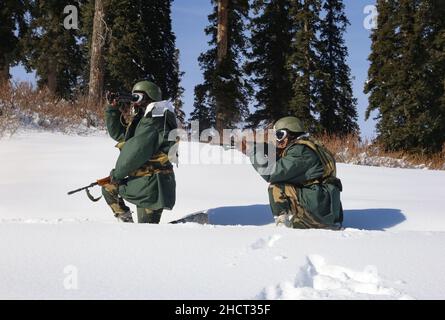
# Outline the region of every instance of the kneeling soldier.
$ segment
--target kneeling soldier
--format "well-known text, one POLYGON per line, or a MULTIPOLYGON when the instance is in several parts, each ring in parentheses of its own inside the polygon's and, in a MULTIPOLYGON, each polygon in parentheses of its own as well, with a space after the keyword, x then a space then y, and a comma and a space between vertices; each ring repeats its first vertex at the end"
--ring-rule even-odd
POLYGON ((172 165, 168 158, 168 154, 175 141, 168 141, 169 131, 177 128, 176 117, 166 102, 158 102, 162 100, 160 88, 150 81, 142 81, 135 84, 132 91, 133 96, 131 105, 132 109, 132 120, 127 124, 124 119, 115 95, 107 93, 107 99, 109 104, 106 110, 106 123, 109 135, 119 143, 115 146, 121 150, 114 169, 110 173, 111 183, 102 187, 102 193, 106 201, 111 208, 116 218, 124 222, 133 222, 131 211, 125 204, 124 199, 136 205, 138 223, 159 223, 163 209, 171 210, 175 203, 175 195, 176 183, 172 165))
MULTIPOLYGON (((270 183, 268 190, 271 209, 277 224, 293 228, 302 229, 316 228, 337 230, 341 228, 343 213, 340 197, 342 189, 341 181, 336 177, 336 165, 333 155, 322 145, 308 136, 300 120, 295 117, 286 117, 277 121, 274 126, 276 137, 276 143, 277 157, 276 166, 268 173, 261 172, 263 178, 270 183)), ((258 171, 265 168, 267 164, 259 163, 255 152, 251 146, 247 151, 244 144, 243 151, 250 156, 254 168, 258 171)))

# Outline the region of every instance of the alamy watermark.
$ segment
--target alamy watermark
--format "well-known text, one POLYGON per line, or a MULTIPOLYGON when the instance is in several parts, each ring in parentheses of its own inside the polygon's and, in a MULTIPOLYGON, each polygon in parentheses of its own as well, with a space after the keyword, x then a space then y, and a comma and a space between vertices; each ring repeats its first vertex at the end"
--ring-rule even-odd
POLYGON ((212 128, 207 129, 200 131, 198 121, 192 121, 190 131, 182 129, 175 129, 169 132, 168 137, 168 141, 187 141, 190 143, 184 144, 180 143, 171 148, 169 152, 169 158, 172 162, 176 162, 176 158, 179 152, 179 163, 184 164, 191 164, 208 165, 217 164, 219 165, 248 164, 252 161, 256 162, 259 174, 270 174, 274 171, 277 159, 275 131, 271 129, 268 130, 264 129, 253 130, 249 129, 244 130, 236 129, 224 129, 221 137, 219 132, 212 128), (240 151, 244 149, 248 156, 243 156, 240 151))
POLYGON ((364 28, 368 30, 372 30, 377 29, 378 25, 377 23, 378 13, 377 6, 375 5, 368 5, 364 7, 363 13, 367 15, 364 20, 363 23, 364 28))
MULTIPOLYGON (((68 5, 64 7, 63 13, 66 14, 63 23, 64 28, 68 30, 74 29, 77 30, 79 29, 79 21, 78 8, 74 5, 68 5)), ((363 22, 364 29, 371 30, 377 29, 377 25, 378 11, 376 5, 366 5, 363 10, 363 12, 366 16, 363 22)))
POLYGON ((64 268, 63 272, 65 276, 63 280, 63 287, 67 290, 77 290, 79 286, 78 283, 78 268, 73 265, 69 265, 64 268))
POLYGON ((72 5, 68 5, 64 7, 63 13, 66 14, 63 23, 64 28, 68 30, 74 29, 78 31, 79 27, 78 21, 79 23, 78 9, 76 6, 72 5))

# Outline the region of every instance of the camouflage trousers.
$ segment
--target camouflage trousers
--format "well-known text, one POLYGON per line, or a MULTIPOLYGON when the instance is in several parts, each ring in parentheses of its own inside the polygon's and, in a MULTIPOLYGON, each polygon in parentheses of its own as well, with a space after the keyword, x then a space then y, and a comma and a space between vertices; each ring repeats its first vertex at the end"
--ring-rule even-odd
POLYGON ((333 226, 322 223, 319 219, 312 214, 301 205, 298 198, 298 188, 290 184, 270 184, 268 189, 270 206, 273 214, 277 221, 283 222, 286 220, 287 223, 283 223, 287 226, 296 229, 323 229, 338 230, 338 226, 333 226))
MULTIPOLYGON (((117 218, 122 214, 130 212, 130 208, 126 205, 123 198, 119 194, 117 185, 112 184, 108 184, 102 187, 102 193, 105 200, 110 207, 112 211, 117 218)), ((154 210, 147 208, 137 207, 137 213, 138 223, 143 223, 158 224, 160 221, 163 210, 164 209, 154 210)))

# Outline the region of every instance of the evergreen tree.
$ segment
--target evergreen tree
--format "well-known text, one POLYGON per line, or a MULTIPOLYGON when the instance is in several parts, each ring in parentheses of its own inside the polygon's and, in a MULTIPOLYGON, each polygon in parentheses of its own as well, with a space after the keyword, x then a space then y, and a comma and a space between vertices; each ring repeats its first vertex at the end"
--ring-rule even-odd
POLYGON ((65 17, 64 8, 68 5, 75 5, 79 6, 79 1, 62 0, 60 1, 52 0, 54 1, 31 1, 30 8, 30 17, 31 15, 30 27, 24 40, 26 56, 25 65, 28 70, 35 69, 38 77, 38 87, 47 86, 52 94, 66 98, 70 97, 77 86, 81 72, 83 63, 81 51, 78 42, 79 38, 76 29, 64 29, 63 22, 65 17))
POLYGON ((2 0, 0 3, 0 40, 1 38, 0 47, 0 83, 9 79, 10 75, 9 72, 9 68, 20 60, 20 39, 26 30, 26 24, 24 20, 24 16, 27 4, 27 1, 23 0, 2 0))
MULTIPOLYGON (((172 0, 110 0, 108 13, 105 19, 105 40, 104 56, 105 64, 104 87, 109 90, 130 90, 135 83, 143 78, 153 81, 161 88, 164 99, 176 100, 180 91, 179 84, 180 75, 176 60, 175 36, 172 30, 171 15, 171 6, 172 0)), ((83 12, 85 23, 84 33, 87 40, 84 46, 84 53, 89 59, 91 42, 92 23, 94 8, 91 0, 83 12)))
MULTIPOLYGON (((183 97, 184 89, 182 86, 178 86, 177 92, 173 102, 174 107, 176 116, 179 123, 182 129, 185 125, 185 113, 183 110, 183 106, 184 104, 182 99, 183 97)), ((180 71, 179 61, 180 53, 179 49, 176 49, 175 54, 175 71, 178 75, 179 79, 178 78, 179 82, 185 73, 180 71)))
POLYGON ((210 50, 200 55, 199 60, 200 66, 204 73, 204 82, 195 87, 195 97, 194 110, 191 115, 190 119, 199 121, 201 130, 214 126, 222 128, 233 128, 248 115, 248 105, 251 88, 247 81, 244 80, 243 58, 246 54, 245 19, 248 13, 248 0, 232 0, 228 1, 227 12, 227 49, 221 61, 217 61, 219 56, 217 39, 218 37, 218 1, 212 0, 214 7, 213 13, 209 15, 209 19, 210 25, 205 29, 205 33, 212 38, 209 40, 210 50), (218 117, 219 125, 217 122, 218 117))
POLYGON ((315 109, 319 117, 319 130, 326 133, 343 135, 351 133, 358 133, 357 116, 356 106, 357 102, 353 95, 351 82, 350 69, 346 61, 348 55, 348 51, 343 39, 343 35, 349 22, 344 12, 344 5, 342 0, 325 0, 323 7, 325 15, 320 24, 319 47, 318 49, 319 55, 320 74, 316 77, 316 94, 318 98, 315 104, 315 109))
POLYGON ((214 4, 214 12, 208 16, 208 20, 212 23, 205 29, 205 34, 211 37, 209 44, 212 47, 206 52, 201 54, 198 59, 200 67, 203 72, 204 82, 194 87, 194 109, 190 115, 190 121, 198 121, 200 132, 211 127, 216 126, 216 118, 215 114, 216 106, 215 99, 213 93, 213 84, 212 82, 215 75, 216 67, 216 60, 217 50, 216 46, 217 28, 215 24, 217 20, 217 8, 214 4))
POLYGON ((289 58, 288 65, 292 72, 293 94, 290 103, 290 109, 291 113, 302 120, 306 125, 309 131, 315 131, 315 107, 318 97, 316 93, 315 83, 321 72, 317 51, 319 44, 317 34, 320 30, 320 20, 321 0, 292 0, 291 12, 294 26, 296 30, 292 44, 293 52, 289 58))
POLYGON ((214 113, 215 109, 214 107, 215 103, 214 99, 208 94, 212 91, 211 84, 207 83, 203 83, 195 86, 194 91, 194 109, 190 115, 190 121, 196 121, 199 125, 199 129, 200 133, 204 130, 216 126, 216 117, 214 113))
POLYGON ((366 112, 366 120, 370 117, 371 112, 376 111, 379 113, 374 120, 379 120, 376 127, 379 135, 381 138, 383 133, 387 132, 386 125, 382 121, 390 118, 382 119, 382 113, 389 114, 392 108, 391 102, 395 99, 391 96, 394 86, 393 75, 400 66, 394 63, 395 59, 398 55, 400 45, 396 43, 396 22, 395 18, 396 10, 395 2, 379 1, 377 3, 378 16, 377 27, 373 32, 371 36, 372 41, 371 52, 369 59, 371 63, 368 73, 368 79, 365 86, 365 93, 369 95, 369 105, 366 112))
POLYGON ((256 101, 256 110, 249 118, 250 123, 254 128, 261 122, 269 123, 289 114, 289 105, 292 95, 292 87, 290 70, 287 65, 287 61, 291 53, 291 43, 293 36, 293 23, 290 14, 290 0, 254 0, 253 5, 254 15, 249 26, 251 33, 250 44, 252 51, 249 55, 250 60, 246 67, 246 71, 253 77, 253 83, 256 85, 257 91, 255 95, 256 101))
POLYGON ((112 35, 109 47, 109 51, 105 58, 110 77, 109 85, 116 87, 123 87, 131 88, 134 83, 141 79, 148 79, 155 82, 161 89, 165 99, 175 99, 178 93, 179 75, 175 65, 175 36, 172 31, 171 20, 171 0, 160 0, 146 1, 142 0, 134 1, 122 1, 112 0, 113 9, 110 13, 112 35))
POLYGON ((397 2, 378 1, 378 8, 379 12, 378 25, 372 36, 373 43, 370 57, 371 65, 369 72, 369 78, 364 91, 370 95, 367 118, 373 110, 378 111, 378 139, 390 150, 405 150, 417 152, 434 152, 440 150, 444 141, 444 106, 441 100, 444 94, 443 53, 443 23, 444 3, 439 1, 431 1, 421 0, 417 1, 401 0, 397 2))
POLYGON ((177 97, 173 100, 173 105, 178 123, 180 126, 178 127, 184 128, 185 124, 185 118, 186 116, 184 111, 183 110, 183 106, 184 104, 182 98, 183 98, 184 88, 180 86, 177 93, 177 97))
POLYGON ((425 46, 426 58, 423 68, 425 72, 426 89, 423 93, 427 95, 429 99, 426 104, 429 114, 430 121, 426 127, 427 134, 423 143, 428 146, 427 151, 445 151, 445 18, 445 2, 440 0, 421 1, 417 18, 420 28, 419 32, 425 46))

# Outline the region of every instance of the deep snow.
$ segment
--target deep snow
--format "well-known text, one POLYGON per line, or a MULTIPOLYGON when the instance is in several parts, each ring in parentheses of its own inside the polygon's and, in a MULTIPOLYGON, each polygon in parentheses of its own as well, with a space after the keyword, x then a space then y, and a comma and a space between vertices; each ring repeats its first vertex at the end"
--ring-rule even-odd
MULTIPOLYGON (((345 216, 344 231, 294 230, 275 228, 268 205, 267 185, 238 152, 205 145, 182 143, 180 151, 181 164, 175 170, 177 182, 177 203, 173 211, 165 211, 160 226, 117 223, 105 202, 91 203, 83 193, 67 196, 66 192, 108 175, 118 154, 113 141, 103 133, 83 137, 32 131, 25 131, 9 139, 0 140, 0 298, 139 298, 162 299, 305 299, 335 298, 346 299, 445 299, 445 219, 443 205, 445 193, 445 171, 378 168, 338 164, 338 171, 345 189, 342 195, 345 216), (210 225, 186 224, 171 225, 167 223, 199 210, 209 209, 210 225), (197 157, 209 164, 186 164, 197 157), (222 159, 245 164, 215 164, 222 159)), ((101 191, 97 188, 91 191, 98 196, 101 191)))

